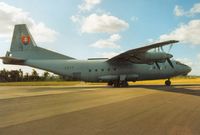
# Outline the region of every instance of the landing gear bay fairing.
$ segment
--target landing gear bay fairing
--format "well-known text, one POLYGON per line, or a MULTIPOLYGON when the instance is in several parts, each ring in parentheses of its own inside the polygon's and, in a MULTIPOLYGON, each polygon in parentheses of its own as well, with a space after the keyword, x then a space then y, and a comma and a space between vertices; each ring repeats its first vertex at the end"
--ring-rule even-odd
POLYGON ((135 49, 129 50, 114 57, 110 59, 106 59, 96 58, 85 60, 78 60, 74 58, 51 51, 37 46, 32 37, 26 25, 24 23, 19 25, 15 25, 10 51, 7 52, 5 57, 0 57, 3 59, 3 63, 6 64, 25 65, 49 71, 62 76, 67 79, 74 80, 79 80, 87 82, 107 82, 109 86, 119 87, 123 87, 128 86, 128 81, 156 80, 157 79, 166 79, 165 85, 170 87, 171 83, 170 78, 181 75, 187 75, 191 71, 190 67, 184 64, 174 60, 171 61, 172 55, 163 51, 151 51, 154 50, 163 50, 162 46, 170 45, 178 42, 179 41, 172 40, 156 43, 135 49))

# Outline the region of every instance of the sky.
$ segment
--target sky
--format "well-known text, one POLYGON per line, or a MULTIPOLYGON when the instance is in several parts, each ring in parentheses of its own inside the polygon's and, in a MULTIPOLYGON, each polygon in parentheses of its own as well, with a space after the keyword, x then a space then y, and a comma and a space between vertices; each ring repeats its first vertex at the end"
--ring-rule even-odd
MULTIPOLYGON (((26 23, 28 26, 38 46, 45 48, 79 59, 106 57, 109 58, 125 51, 150 44, 158 41, 173 40, 179 40, 179 44, 174 44, 171 50, 167 47, 165 47, 165 51, 174 55, 173 59, 178 60, 192 67, 191 75, 200 75, 200 0, 194 0, 129 0, 124 1, 120 0, 39 0, 34 0, 30 1, 24 0, 0 0, 0 56, 5 56, 5 52, 9 50, 14 26, 16 24, 26 23)), ((33 68, 20 66, 13 66, 5 65, 0 62, 0 69, 18 69, 20 68, 26 72, 30 72, 33 68)))

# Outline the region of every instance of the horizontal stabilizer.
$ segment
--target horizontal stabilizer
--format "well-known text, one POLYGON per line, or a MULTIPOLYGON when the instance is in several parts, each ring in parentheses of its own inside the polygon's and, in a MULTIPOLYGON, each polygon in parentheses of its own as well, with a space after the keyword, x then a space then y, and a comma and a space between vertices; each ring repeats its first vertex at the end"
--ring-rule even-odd
POLYGON ((0 59, 2 59, 4 64, 11 64, 24 65, 22 64, 26 61, 22 59, 18 59, 13 57, 0 57, 0 59))

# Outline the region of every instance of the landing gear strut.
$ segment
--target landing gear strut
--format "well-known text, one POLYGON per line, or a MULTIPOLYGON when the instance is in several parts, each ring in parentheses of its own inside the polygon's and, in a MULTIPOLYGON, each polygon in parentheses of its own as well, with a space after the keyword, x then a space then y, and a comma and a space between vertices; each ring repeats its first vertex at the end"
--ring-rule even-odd
POLYGON ((165 85, 167 86, 171 86, 171 82, 169 78, 168 80, 165 81, 165 85))
POLYGON ((113 84, 113 82, 108 82, 108 86, 112 86, 113 84))
POLYGON ((122 82, 118 81, 114 81, 116 82, 108 82, 108 86, 112 86, 113 85, 115 87, 128 87, 128 82, 126 81, 120 81, 122 82))
POLYGON ((120 81, 120 86, 123 87, 128 87, 128 82, 126 81, 122 81, 121 83, 120 81))
POLYGON ((114 87, 120 87, 120 85, 119 81, 115 81, 117 82, 114 82, 113 86, 114 84, 114 87))

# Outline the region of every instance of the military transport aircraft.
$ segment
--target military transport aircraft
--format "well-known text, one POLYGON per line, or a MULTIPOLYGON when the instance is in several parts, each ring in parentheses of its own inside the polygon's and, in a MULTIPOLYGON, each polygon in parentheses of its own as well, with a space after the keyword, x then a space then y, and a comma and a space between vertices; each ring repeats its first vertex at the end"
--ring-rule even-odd
POLYGON ((80 60, 51 51, 37 46, 32 37, 26 25, 24 24, 15 25, 10 51, 6 53, 6 56, 1 58, 4 64, 26 65, 37 68, 49 71, 62 76, 75 80, 79 80, 89 82, 106 82, 110 85, 117 87, 121 87, 128 86, 128 81, 152 80, 161 79, 166 79, 165 84, 166 86, 170 86, 171 84, 170 78, 180 75, 187 75, 191 71, 190 67, 177 61, 171 59, 173 56, 170 54, 163 51, 150 51, 153 49, 162 50, 162 47, 166 45, 170 45, 179 41, 172 40, 156 43, 135 49, 130 50, 120 54, 110 59, 99 58, 95 58, 86 60, 80 60))

